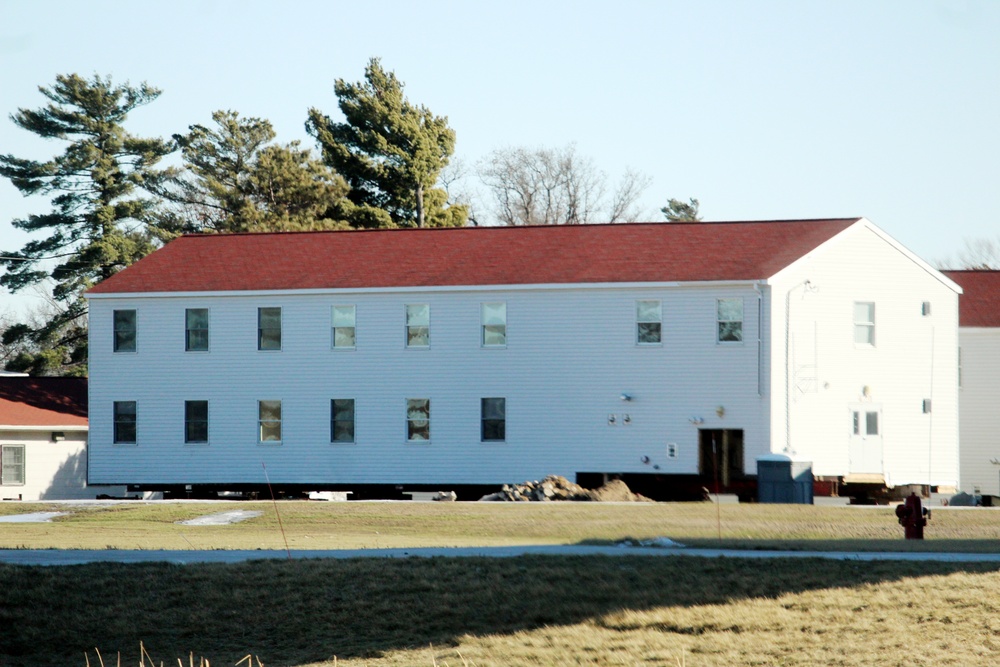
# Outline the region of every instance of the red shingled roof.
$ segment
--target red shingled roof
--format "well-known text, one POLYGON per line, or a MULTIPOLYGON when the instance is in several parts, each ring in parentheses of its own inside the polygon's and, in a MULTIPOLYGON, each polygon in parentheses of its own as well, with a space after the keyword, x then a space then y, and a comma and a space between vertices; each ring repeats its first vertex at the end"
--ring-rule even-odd
POLYGON ((517 227, 482 227, 182 236, 90 290, 89 294, 393 287, 699 281, 766 279, 859 220, 859 218, 793 221, 703 223, 674 223, 517 227))
POLYGON ((86 378, 0 376, 0 426, 87 426, 88 392, 86 378))
POLYGON ((963 293, 959 299, 959 327, 1000 327, 1000 271, 990 270, 946 270, 941 272, 962 287, 963 293))

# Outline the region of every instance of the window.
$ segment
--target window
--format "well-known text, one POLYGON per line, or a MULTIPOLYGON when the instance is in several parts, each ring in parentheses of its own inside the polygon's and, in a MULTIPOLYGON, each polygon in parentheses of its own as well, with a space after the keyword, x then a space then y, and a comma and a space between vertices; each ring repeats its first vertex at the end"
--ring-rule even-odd
POLYGON ((207 351, 209 348, 209 330, 208 309, 202 308, 194 308, 185 310, 185 351, 207 351))
POLYGON ((115 401, 113 405, 114 414, 113 437, 113 442, 117 444, 135 444, 137 441, 137 423, 136 401, 115 401))
POLYGON ((879 411, 868 411, 864 412, 856 411, 852 411, 852 431, 854 435, 879 435, 879 411))
POLYGON ((854 307, 854 319, 855 343, 863 345, 874 345, 875 339, 875 304, 871 302, 855 302, 854 307))
POLYGON ((263 307, 258 309, 258 350, 281 350, 281 308, 275 307, 263 307))
POLYGON ((185 401, 185 443, 208 443, 208 401, 200 400, 194 400, 192 401, 185 401))
POLYGON ((136 310, 113 310, 114 332, 114 352, 136 352, 136 310))
POLYGON ((25 485, 25 445, 2 445, 0 456, 0 484, 5 485, 25 485))
POLYGON ((407 441, 412 442, 424 442, 430 440, 430 399, 407 399, 407 441))
POLYGON ((258 405, 258 442, 263 443, 271 443, 280 444, 282 439, 282 425, 281 414, 282 408, 280 400, 259 400, 258 405))
POLYGON ((662 319, 662 309, 661 302, 657 300, 644 300, 636 302, 637 344, 661 344, 662 319))
POLYGON ((481 398, 481 440, 485 442, 492 441, 505 441, 505 398, 481 398))
POLYGON ((743 338, 742 326, 743 322, 743 300, 738 298, 717 299, 718 342, 741 342, 743 338))
POLYGON ((333 348, 353 349, 356 343, 356 308, 352 305, 346 306, 333 306, 332 311, 332 344, 333 348))
POLYGON ((354 399, 331 399, 331 442, 336 443, 355 443, 355 403, 354 399))
POLYGON ((430 306, 426 304, 417 304, 415 305, 406 305, 406 343, 407 347, 429 347, 429 332, 430 306))
POLYGON ((481 342, 484 347, 501 347, 506 345, 506 331, 507 311, 505 301, 495 303, 483 303, 481 309, 481 325, 482 335, 481 342))

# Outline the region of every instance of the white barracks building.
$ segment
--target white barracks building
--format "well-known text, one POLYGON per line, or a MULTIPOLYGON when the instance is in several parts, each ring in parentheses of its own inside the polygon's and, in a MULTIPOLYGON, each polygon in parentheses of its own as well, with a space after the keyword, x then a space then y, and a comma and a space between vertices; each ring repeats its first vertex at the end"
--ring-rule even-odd
POLYGON ((413 489, 458 489, 472 495, 487 487, 557 474, 588 484, 614 474, 652 497, 687 497, 718 476, 722 490, 753 496, 757 457, 782 452, 808 462, 832 493, 844 484, 956 486, 958 479, 958 286, 863 218, 791 221, 430 229, 183 236, 90 290, 89 483, 132 485, 132 490, 250 490, 269 482, 286 491, 353 490, 356 498, 413 489))

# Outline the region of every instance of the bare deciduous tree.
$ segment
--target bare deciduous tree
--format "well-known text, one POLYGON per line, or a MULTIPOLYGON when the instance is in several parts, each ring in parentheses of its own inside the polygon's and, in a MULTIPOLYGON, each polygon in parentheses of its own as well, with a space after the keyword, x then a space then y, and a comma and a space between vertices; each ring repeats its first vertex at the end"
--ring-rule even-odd
POLYGON ((477 165, 479 177, 496 202, 492 212, 498 223, 506 225, 542 225, 633 222, 644 216, 637 202, 650 183, 649 177, 628 169, 610 195, 607 175, 595 166, 591 159, 578 155, 573 144, 560 149, 514 147, 495 150, 477 165))

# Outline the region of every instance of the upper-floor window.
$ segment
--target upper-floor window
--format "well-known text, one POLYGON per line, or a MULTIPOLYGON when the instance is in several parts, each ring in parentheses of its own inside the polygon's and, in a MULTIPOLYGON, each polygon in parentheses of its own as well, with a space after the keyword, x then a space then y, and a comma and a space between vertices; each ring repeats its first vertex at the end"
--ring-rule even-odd
POLYGON ((717 300, 717 342, 741 342, 743 338, 743 298, 725 298, 717 300))
POLYGON ((427 304, 408 304, 406 307, 406 347, 429 347, 430 310, 430 306, 427 304))
POLYGON ((867 345, 874 345, 875 341, 875 304, 872 302, 854 302, 854 340, 856 344, 867 345))
POLYGON ((505 441, 505 426, 506 422, 505 413, 505 398, 501 397, 481 398, 481 440, 485 442, 494 441, 505 441))
POLYGON ((208 309, 204 308, 190 308, 185 310, 185 351, 207 351, 209 347, 209 320, 208 309))
POLYGON ((137 441, 137 410, 135 401, 115 401, 113 404, 113 442, 117 444, 135 444, 137 441))
POLYGON ((658 344, 662 342, 662 306, 660 300, 641 300, 636 302, 636 340, 638 344, 658 344))
POLYGON ((208 443, 208 401, 202 400, 192 400, 190 401, 185 401, 185 443, 208 443))
POLYGON ((282 440, 282 405, 280 400, 260 400, 258 403, 258 442, 263 443, 267 443, 280 444, 282 440))
POLYGON ((25 445, 3 445, 0 449, 0 484, 5 485, 25 485, 25 445))
POLYGON ((332 306, 332 346, 336 348, 354 349, 356 344, 356 308, 354 305, 332 306))
POLYGON ((424 442, 430 440, 430 399, 422 398, 416 399, 407 399, 406 403, 407 411, 406 415, 407 421, 407 440, 411 442, 424 442))
POLYGON ((281 307, 262 307, 258 309, 258 350, 281 350, 281 307))
POLYGON ((355 399, 331 399, 331 442, 336 443, 355 443, 355 399))
POLYGON ((505 302, 496 302, 494 303, 483 303, 481 309, 481 345, 486 346, 506 346, 506 338, 507 309, 505 302))
POLYGON ((135 309, 129 310, 113 310, 114 339, 113 352, 136 352, 136 346, 137 320, 135 309))

